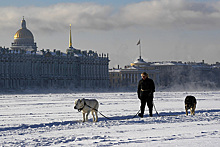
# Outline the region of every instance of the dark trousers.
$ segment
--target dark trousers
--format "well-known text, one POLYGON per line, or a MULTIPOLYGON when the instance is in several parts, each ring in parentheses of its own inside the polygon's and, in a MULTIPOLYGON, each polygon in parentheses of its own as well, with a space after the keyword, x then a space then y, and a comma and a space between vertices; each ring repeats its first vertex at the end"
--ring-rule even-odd
POLYGON ((153 100, 149 99, 151 100, 141 99, 141 107, 140 105, 141 110, 141 114, 144 114, 146 104, 146 102, 149 109, 149 115, 152 116, 153 104, 153 100))

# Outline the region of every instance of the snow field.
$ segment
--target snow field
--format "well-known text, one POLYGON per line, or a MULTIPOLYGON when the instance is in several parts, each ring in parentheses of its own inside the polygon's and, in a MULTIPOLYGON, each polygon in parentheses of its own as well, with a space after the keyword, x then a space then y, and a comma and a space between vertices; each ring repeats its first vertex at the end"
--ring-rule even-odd
POLYGON ((154 100, 155 105, 160 117, 154 112, 154 117, 148 117, 148 109, 146 109, 144 118, 134 117, 136 118, 130 119, 139 111, 140 103, 135 92, 113 93, 78 93, 56 94, 21 94, 1 95, 0 98, 0 146, 151 146, 149 145, 158 146, 219 146, 220 142, 220 134, 219 130, 220 126, 220 91, 211 91, 209 92, 156 92, 154 100), (99 120, 96 124, 92 122, 92 115, 89 115, 89 122, 82 123, 82 114, 76 110, 73 110, 73 102, 79 98, 97 99, 100 104, 99 111, 111 119, 109 120, 99 114, 99 120), (197 99, 196 116, 186 116, 184 108, 184 100, 187 95, 194 95, 197 99))

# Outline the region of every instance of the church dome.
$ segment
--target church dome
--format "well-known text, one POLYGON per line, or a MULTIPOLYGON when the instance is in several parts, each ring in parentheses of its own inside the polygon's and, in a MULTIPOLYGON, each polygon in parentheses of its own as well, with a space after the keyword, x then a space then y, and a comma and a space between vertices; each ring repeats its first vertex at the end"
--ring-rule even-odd
POLYGON ((23 29, 19 29, 14 36, 14 39, 33 39, 34 40, 33 34, 31 33, 32 32, 27 29, 21 28, 23 29))
POLYGON ((26 22, 23 17, 23 20, 21 22, 21 29, 18 30, 14 36, 14 39, 33 39, 34 42, 34 38, 33 35, 30 30, 29 31, 26 27, 26 22))
POLYGON ((14 43, 12 43, 12 45, 11 49, 14 50, 25 50, 28 51, 26 50, 34 51, 32 50, 36 51, 37 47, 35 42, 34 41, 34 37, 31 31, 27 29, 26 24, 26 22, 23 17, 23 20, 21 22, 21 27, 16 33, 14 36, 14 43))

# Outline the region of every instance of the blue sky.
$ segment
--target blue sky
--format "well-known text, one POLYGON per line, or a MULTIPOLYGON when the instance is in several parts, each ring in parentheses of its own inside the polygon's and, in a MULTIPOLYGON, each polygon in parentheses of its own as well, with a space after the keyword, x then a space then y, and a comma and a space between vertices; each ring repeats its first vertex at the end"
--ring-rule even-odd
POLYGON ((119 65, 124 66, 133 62, 138 58, 139 54, 138 46, 136 44, 139 39, 141 39, 142 55, 145 61, 181 61, 185 62, 192 61, 200 62, 203 60, 208 63, 212 63, 219 62, 220 50, 220 1, 214 0, 122 0, 49 0, 36 0, 32 1, 28 0, 0 0, 0 46, 10 47, 15 33, 20 27, 23 15, 27 23, 27 27, 33 34, 39 50, 43 48, 46 49, 57 49, 65 52, 68 47, 69 35, 69 24, 72 24, 72 30, 73 46, 78 49, 87 50, 92 49, 100 53, 108 53, 110 57, 110 67, 119 65))

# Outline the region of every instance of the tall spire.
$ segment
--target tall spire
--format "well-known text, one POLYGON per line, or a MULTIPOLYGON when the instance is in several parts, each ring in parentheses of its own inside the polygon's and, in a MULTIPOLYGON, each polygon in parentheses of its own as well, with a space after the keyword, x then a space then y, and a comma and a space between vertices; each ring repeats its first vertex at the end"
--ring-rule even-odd
POLYGON ((71 30, 71 23, 70 26, 70 30, 69 43, 69 48, 74 48, 72 47, 72 43, 71 30))

